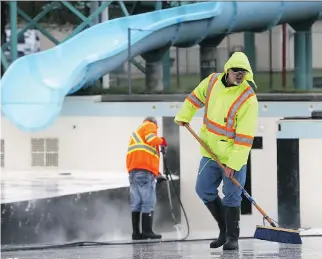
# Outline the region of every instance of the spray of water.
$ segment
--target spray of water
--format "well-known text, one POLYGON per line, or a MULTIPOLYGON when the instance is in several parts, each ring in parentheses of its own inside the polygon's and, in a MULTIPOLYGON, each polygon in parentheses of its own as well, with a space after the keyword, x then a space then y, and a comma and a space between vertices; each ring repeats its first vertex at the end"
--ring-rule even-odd
POLYGON ((107 196, 107 191, 102 191, 99 195, 93 194, 95 197, 91 198, 89 194, 84 194, 81 199, 78 195, 51 198, 34 201, 21 202, 12 204, 3 209, 3 213, 6 213, 3 224, 11 227, 7 230, 10 235, 6 240, 13 240, 15 244, 31 243, 34 244, 57 244, 78 241, 97 241, 128 240, 132 231, 129 205, 126 201, 107 196))
MULTIPOLYGON (((128 193, 127 190, 121 190, 113 195, 108 195, 109 190, 91 194, 75 195, 51 198, 29 202, 16 203, 12 211, 11 220, 14 220, 19 227, 14 233, 17 237, 23 233, 27 234, 26 242, 34 244, 60 244, 68 242, 87 241, 95 241, 102 242, 131 240, 132 231, 131 220, 130 203, 126 198, 128 193), (120 195, 124 197, 118 197, 120 195)), ((169 214, 168 204, 164 204, 159 207, 155 213, 154 227, 159 233, 163 234, 172 233, 170 238, 179 238, 183 235, 181 225, 177 224, 174 228, 172 222, 163 218, 165 214, 169 214), (172 235, 176 232, 176 236, 172 235)))
POLYGON ((56 237, 56 232, 64 233, 65 239, 60 241, 60 243, 66 242, 85 241, 111 241, 128 239, 130 232, 130 223, 129 210, 128 206, 125 202, 102 197, 98 199, 93 199, 87 204, 72 205, 67 202, 59 204, 59 208, 63 211, 59 214, 60 228, 57 229, 53 228, 49 231, 44 232, 41 236, 42 240, 54 240, 58 241, 56 237))

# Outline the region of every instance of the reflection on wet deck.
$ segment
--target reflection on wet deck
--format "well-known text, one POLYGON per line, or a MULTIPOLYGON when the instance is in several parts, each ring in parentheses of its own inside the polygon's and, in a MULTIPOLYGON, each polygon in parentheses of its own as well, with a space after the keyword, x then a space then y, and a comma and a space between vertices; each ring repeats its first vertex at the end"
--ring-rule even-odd
POLYGON ((222 248, 214 249, 209 248, 209 241, 192 241, 168 243, 141 244, 129 245, 115 245, 95 247, 55 249, 51 250, 28 251, 12 252, 2 252, 2 258, 8 258, 13 257, 21 259, 29 259, 33 258, 42 259, 102 259, 168 259, 184 258, 203 259, 209 258, 214 259, 240 259, 238 258, 249 259, 257 258, 266 259, 280 258, 287 259, 293 259, 322 258, 322 237, 304 237, 302 245, 281 244, 273 242, 269 242, 253 239, 243 239, 239 241, 240 249, 238 252, 232 251, 227 251, 223 252, 222 248))

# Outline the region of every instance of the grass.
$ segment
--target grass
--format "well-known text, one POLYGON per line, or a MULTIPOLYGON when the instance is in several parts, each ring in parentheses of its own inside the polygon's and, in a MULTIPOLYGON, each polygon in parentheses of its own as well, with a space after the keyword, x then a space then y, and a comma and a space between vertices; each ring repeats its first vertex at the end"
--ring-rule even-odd
MULTIPOLYGON (((283 89, 282 82, 282 73, 278 72, 275 72, 270 75, 268 72, 260 72, 253 75, 258 88, 257 93, 274 93, 278 92, 297 93, 322 93, 322 88, 315 88, 311 90, 299 90, 295 89, 293 80, 294 76, 294 72, 287 72, 286 77, 286 85, 283 89)), ((132 79, 132 94, 170 94, 189 93, 199 84, 200 80, 199 74, 186 74, 179 77, 180 86, 177 83, 177 75, 171 75, 170 82, 170 88, 162 91, 147 91, 145 88, 145 77, 132 79)), ((109 89, 102 89, 99 81, 93 86, 79 90, 79 91, 73 95, 91 95, 114 94, 128 94, 128 80, 126 75, 120 76, 111 75, 111 79, 113 79, 114 83, 109 89)), ((317 69, 313 71, 313 77, 322 76, 322 69, 317 69)))

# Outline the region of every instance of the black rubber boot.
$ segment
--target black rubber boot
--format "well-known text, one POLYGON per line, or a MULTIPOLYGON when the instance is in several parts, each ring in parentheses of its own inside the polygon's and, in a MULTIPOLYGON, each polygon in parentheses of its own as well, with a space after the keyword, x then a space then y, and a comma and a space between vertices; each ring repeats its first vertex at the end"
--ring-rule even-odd
POLYGON ((142 237, 140 231, 140 212, 132 212, 132 227, 133 231, 132 236, 132 240, 138 240, 142 239, 142 237))
POLYGON ((157 234, 156 234, 152 231, 153 219, 153 212, 149 212, 151 213, 142 213, 142 239, 161 239, 162 237, 161 235, 157 234))
POLYGON ((220 230, 219 237, 210 244, 210 248, 216 248, 220 247, 225 244, 226 240, 226 227, 225 220, 224 207, 219 196, 217 196, 217 198, 213 201, 206 203, 205 204, 208 209, 216 221, 217 221, 219 229, 220 230))
POLYGON ((240 232, 239 226, 240 214, 240 207, 225 207, 225 211, 226 229, 226 242, 223 247, 223 250, 237 250, 239 249, 238 240, 240 232))

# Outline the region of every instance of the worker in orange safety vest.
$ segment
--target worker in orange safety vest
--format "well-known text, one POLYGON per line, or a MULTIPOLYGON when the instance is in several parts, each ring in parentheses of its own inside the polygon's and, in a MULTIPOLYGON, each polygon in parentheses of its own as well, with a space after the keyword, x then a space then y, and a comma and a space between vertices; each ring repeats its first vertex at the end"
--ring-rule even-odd
POLYGON ((130 191, 130 197, 132 217, 132 226, 133 230, 132 237, 133 240, 149 239, 159 239, 163 236, 154 233, 152 229, 153 221, 153 213, 156 202, 156 187, 157 179, 160 175, 159 171, 160 159, 159 145, 167 147, 167 143, 165 137, 158 137, 157 133, 158 127, 158 123, 154 117, 147 117, 144 120, 142 125, 131 135, 126 158, 126 165, 129 173, 130 191), (140 231, 140 215, 142 212, 142 234, 140 231))
POLYGON ((251 149, 257 124, 258 114, 258 101, 255 93, 256 85, 253 79, 253 73, 247 56, 241 52, 235 52, 226 63, 224 67, 224 72, 220 73, 212 73, 199 84, 187 97, 184 102, 182 107, 176 116, 174 121, 181 126, 189 123, 198 109, 204 107, 204 116, 200 134, 201 139, 215 155, 220 162, 225 166, 224 170, 214 161, 205 149, 201 146, 201 153, 202 157, 200 162, 196 184, 196 193, 206 206, 218 224, 220 232, 219 237, 210 244, 210 248, 215 248, 223 246, 223 250, 238 250, 239 226, 240 217, 241 191, 231 180, 231 176, 234 176, 244 188, 246 177, 246 169, 249 153, 251 149), (224 197, 222 200, 218 195, 218 187, 223 181, 223 191, 224 197))

